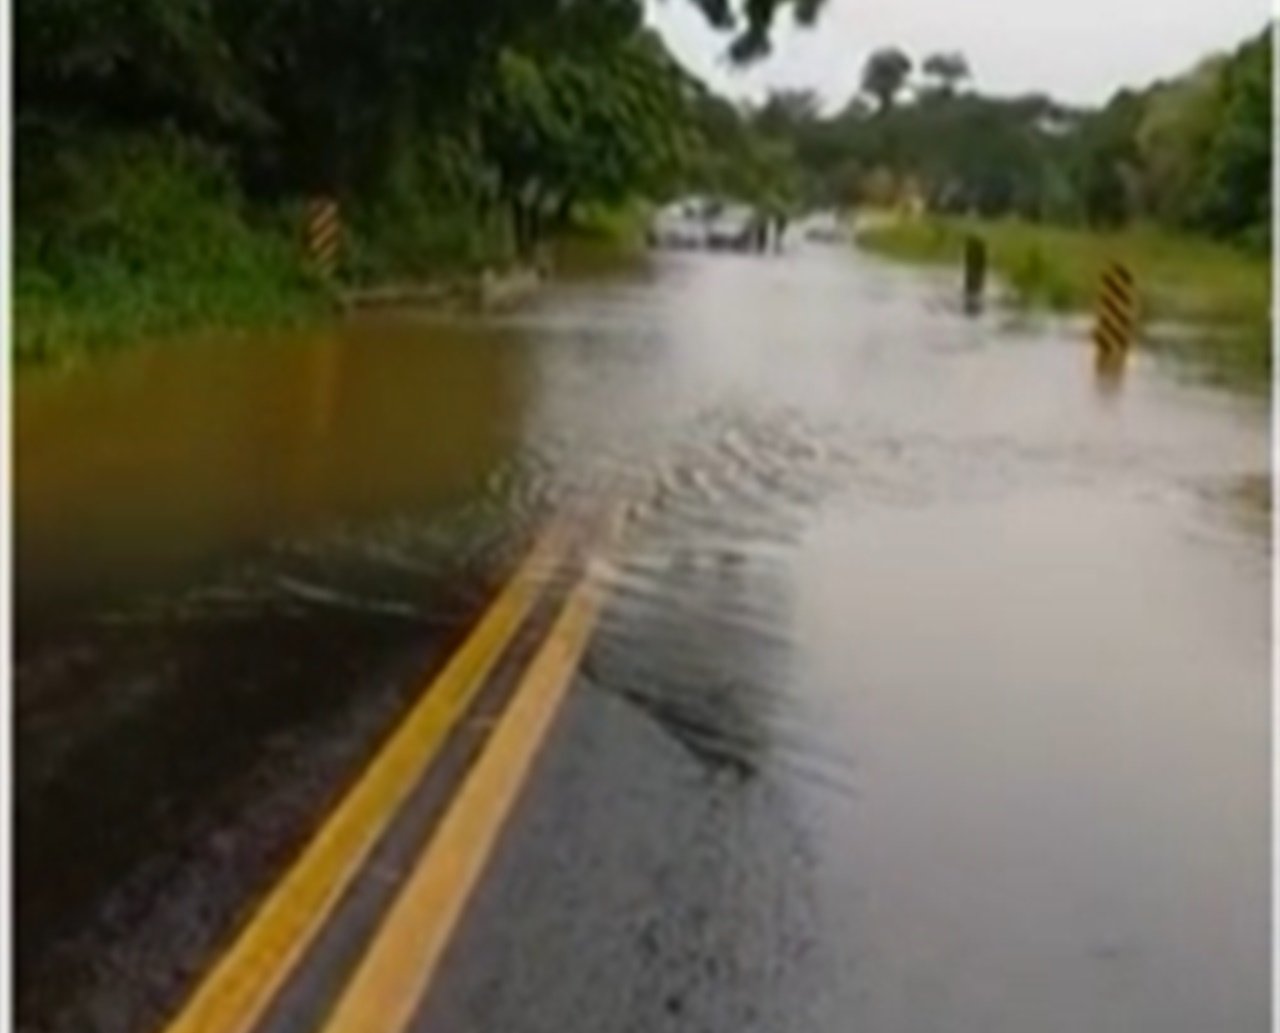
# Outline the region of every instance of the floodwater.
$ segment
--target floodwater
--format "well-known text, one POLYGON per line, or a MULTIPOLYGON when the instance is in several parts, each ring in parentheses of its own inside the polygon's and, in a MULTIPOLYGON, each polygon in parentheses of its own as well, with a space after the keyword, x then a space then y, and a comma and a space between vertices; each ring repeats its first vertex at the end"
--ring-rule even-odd
MULTIPOLYGON (((256 885, 210 867, 269 873, 412 689, 423 648, 454 637, 531 531, 550 513, 588 498, 634 494, 650 501, 617 574, 613 601, 587 662, 590 690, 638 715, 730 786, 769 785, 769 803, 733 852, 784 839, 801 863, 763 866, 796 916, 755 935, 781 983, 753 977, 786 1010, 759 1028, 832 1031, 1262 1030, 1268 1027, 1270 414, 1264 399, 1201 383, 1193 370, 1137 354, 1120 382, 1094 371, 1083 322, 962 313, 953 276, 893 267, 842 249, 796 247, 783 256, 681 255, 554 285, 525 307, 488 316, 406 313, 363 316, 329 332, 131 352, 68 375, 27 375, 15 392, 20 1006, 30 1029, 124 1030, 157 1013, 190 968, 256 885)), ((640 757, 621 790, 657 800, 626 834, 667 837, 691 788, 661 803, 664 756, 634 742, 601 749, 597 766, 640 757)), ((746 990, 709 979, 643 1028, 756 1028, 724 1001, 746 990)), ((457 985, 503 949, 478 932, 459 952, 457 985)), ((609 811, 564 817, 578 837, 610 840, 609 811)), ((505 1019, 486 1028, 542 1029, 536 993, 505 1019)), ((586 715, 587 737, 632 736, 624 721, 586 715)), ((631 906, 598 871, 596 909, 631 906)), ((718 885, 713 912, 751 907, 718 885)), ((543 952, 568 981, 575 961, 557 957, 553 933, 543 952)), ((576 1002, 582 1029, 615 1028, 576 1002)), ((736 833, 698 819, 700 837, 736 833)))

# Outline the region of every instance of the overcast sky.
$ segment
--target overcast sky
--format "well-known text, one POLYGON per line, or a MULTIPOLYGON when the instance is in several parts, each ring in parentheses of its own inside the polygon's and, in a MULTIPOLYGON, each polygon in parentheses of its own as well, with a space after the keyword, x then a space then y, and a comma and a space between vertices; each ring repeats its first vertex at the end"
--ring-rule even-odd
POLYGON ((810 88, 821 94, 829 107, 842 106, 856 89, 861 65, 871 49, 896 43, 916 60, 935 50, 962 50, 968 58, 977 88, 989 93, 1047 92, 1064 101, 1100 105, 1121 85, 1139 85, 1181 71, 1211 50, 1229 48, 1267 23, 1270 0, 829 0, 816 27, 797 30, 786 14, 775 35, 774 55, 746 72, 731 69, 723 59, 725 38, 709 30, 690 0, 649 0, 649 20, 661 30, 675 55, 717 90, 732 96, 762 97, 769 87, 810 88))

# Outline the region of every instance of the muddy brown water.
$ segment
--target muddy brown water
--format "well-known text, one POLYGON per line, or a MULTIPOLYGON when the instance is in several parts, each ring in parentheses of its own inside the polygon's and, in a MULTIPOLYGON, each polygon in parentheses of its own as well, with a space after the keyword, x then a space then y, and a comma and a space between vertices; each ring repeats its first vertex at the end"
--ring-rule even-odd
POLYGON ((587 666, 593 679, 702 761, 721 770, 776 779, 806 842, 816 996, 799 1028, 882 1030, 1263 1030, 1268 1018, 1269 411, 1265 399, 1201 382, 1194 370, 1138 353, 1121 383, 1097 379, 1083 322, 960 311, 957 276, 895 268, 840 249, 795 246, 786 256, 676 255, 551 286, 529 305, 484 317, 402 312, 363 316, 331 330, 132 351, 66 374, 25 374, 15 390, 16 475, 19 1007, 29 1029, 135 1029, 184 978, 152 973, 179 956, 191 967, 293 844, 412 690, 424 656, 447 648, 531 530, 553 510, 610 493, 653 491, 587 666), (210 855, 230 858, 257 877, 211 874, 210 855))

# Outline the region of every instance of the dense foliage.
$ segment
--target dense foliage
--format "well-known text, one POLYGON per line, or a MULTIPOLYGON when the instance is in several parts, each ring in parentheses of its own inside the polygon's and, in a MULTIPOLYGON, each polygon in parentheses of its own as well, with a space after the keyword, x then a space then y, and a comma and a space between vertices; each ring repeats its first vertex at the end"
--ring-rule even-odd
MULTIPOLYGON (((361 281, 417 276, 529 254, 576 213, 691 190, 726 194, 778 213, 810 205, 892 204, 913 196, 934 209, 1099 226, 1147 220, 1260 249, 1267 247, 1270 223, 1271 46, 1266 33, 1174 80, 1118 94, 1101 110, 1075 110, 1044 96, 990 97, 965 87, 972 74, 963 54, 944 51, 915 58, 891 46, 873 53, 863 70, 863 93, 828 117, 813 94, 781 91, 753 108, 716 96, 679 66, 642 19, 642 0, 18 0, 15 4, 15 298, 19 354, 43 354, 72 339, 92 340, 281 311, 309 296, 310 275, 298 256, 303 207, 318 192, 338 198, 344 215, 343 279, 361 281)), ((742 61, 767 53, 770 27, 783 12, 804 23, 816 17, 823 0, 688 0, 724 31, 729 54, 742 61)))
POLYGON ((1260 249, 1268 247, 1270 222, 1271 38, 1269 30, 1244 43, 1232 54, 1213 57, 1180 77, 1139 90, 1122 90, 1099 110, 1075 109, 1042 95, 997 98, 959 87, 971 74, 964 55, 944 52, 925 56, 909 100, 900 99, 908 89, 912 58, 894 47, 874 51, 863 68, 863 93, 833 117, 822 117, 812 95, 777 93, 755 114, 758 129, 792 147, 803 170, 807 200, 824 205, 890 204, 915 195, 932 210, 993 215, 1014 214, 1034 220, 1108 227, 1134 221, 1150 221, 1260 249))
MULTIPOLYGON (((702 137, 708 97, 643 25, 639 0, 60 0, 17 0, 15 5, 16 283, 19 352, 42 353, 70 336, 101 337, 111 325, 126 334, 180 324, 197 296, 203 322, 263 308, 299 295, 298 231, 305 198, 322 192, 341 201, 347 237, 342 276, 361 280, 412 275, 531 252, 541 236, 580 206, 667 193, 681 184, 714 179, 708 156, 730 154, 702 137)), ((728 50, 744 61, 767 51, 770 26, 782 10, 805 22, 816 16, 822 0, 690 0, 725 34, 728 50)), ((737 176, 758 179, 773 155, 758 155, 743 142, 737 176)), ((740 142, 747 140, 740 113, 730 107, 740 142)))

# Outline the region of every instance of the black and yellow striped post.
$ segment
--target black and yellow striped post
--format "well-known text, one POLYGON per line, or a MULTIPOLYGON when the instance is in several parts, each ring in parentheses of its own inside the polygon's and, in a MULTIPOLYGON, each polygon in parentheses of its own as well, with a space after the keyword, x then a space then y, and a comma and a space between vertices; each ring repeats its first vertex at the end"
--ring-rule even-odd
POLYGON ((1102 273, 1098 300, 1097 315, 1093 338, 1097 347, 1099 361, 1123 362, 1135 337, 1137 328, 1137 300, 1135 279, 1128 267, 1119 262, 1111 262, 1102 273))
POLYGON ((333 275, 337 266, 341 242, 341 224, 337 202, 332 197, 316 197, 309 203, 307 211, 306 243, 309 257, 317 270, 327 278, 333 275))

